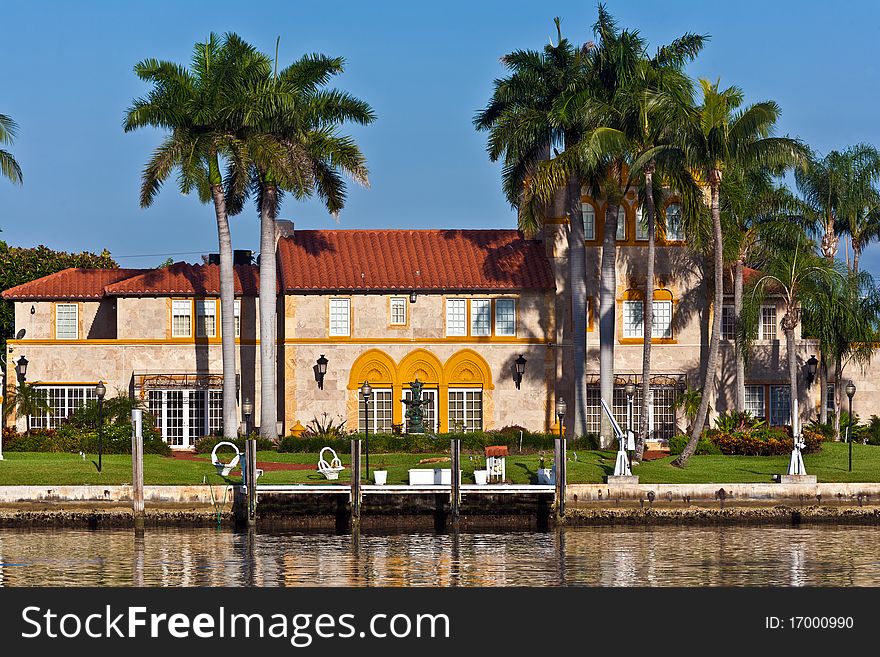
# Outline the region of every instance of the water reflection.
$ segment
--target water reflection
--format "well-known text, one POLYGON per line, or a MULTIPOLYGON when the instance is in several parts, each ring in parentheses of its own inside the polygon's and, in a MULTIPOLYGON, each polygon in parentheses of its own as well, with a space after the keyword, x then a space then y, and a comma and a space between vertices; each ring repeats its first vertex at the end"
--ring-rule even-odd
POLYGON ((569 585, 610 586, 880 586, 880 527, 819 526, 815 527, 747 527, 561 528, 548 532, 375 534, 267 533, 203 529, 183 530, 0 530, 0 587, 91 585, 106 586, 306 586, 524 586, 569 585))

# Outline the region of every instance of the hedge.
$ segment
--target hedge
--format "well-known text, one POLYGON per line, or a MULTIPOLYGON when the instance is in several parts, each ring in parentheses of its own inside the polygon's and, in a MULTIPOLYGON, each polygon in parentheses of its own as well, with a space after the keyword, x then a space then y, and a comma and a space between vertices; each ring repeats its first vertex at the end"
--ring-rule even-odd
MULTIPOLYGON (((29 434, 19 433, 13 428, 3 429, 3 450, 11 452, 34 452, 97 453, 99 441, 98 431, 92 430, 83 430, 67 425, 63 425, 57 429, 32 429, 29 434)), ((102 450, 104 454, 131 454, 131 427, 124 425, 111 425, 103 427, 103 443, 102 450)), ((144 426, 144 453, 148 454, 171 455, 171 448, 155 430, 144 426)))

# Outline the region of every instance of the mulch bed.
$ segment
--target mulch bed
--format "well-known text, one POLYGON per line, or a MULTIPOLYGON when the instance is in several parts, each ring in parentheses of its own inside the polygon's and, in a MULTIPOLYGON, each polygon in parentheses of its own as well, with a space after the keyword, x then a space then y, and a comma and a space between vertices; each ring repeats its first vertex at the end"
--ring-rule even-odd
MULTIPOLYGON (((266 472, 273 471, 301 471, 308 470, 317 471, 317 465, 272 462, 261 462, 257 461, 256 467, 266 472)), ((179 460, 185 460, 205 462, 210 462, 209 458, 192 452, 184 451, 173 451, 172 457, 179 460)), ((231 473, 233 475, 240 471, 238 470, 231 473)))

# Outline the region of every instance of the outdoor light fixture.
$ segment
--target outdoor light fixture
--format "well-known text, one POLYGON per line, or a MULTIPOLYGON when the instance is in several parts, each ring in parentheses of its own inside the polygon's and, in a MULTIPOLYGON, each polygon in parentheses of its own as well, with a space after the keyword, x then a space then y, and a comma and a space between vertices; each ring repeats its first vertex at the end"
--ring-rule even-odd
POLYGON ((29 361, 28 361, 23 354, 18 360, 15 368, 18 378, 21 382, 25 381, 29 361))
POLYGON ((566 412, 566 403, 563 397, 559 396, 557 400, 555 409, 558 420, 559 426, 559 434, 561 438, 563 434, 563 427, 564 419, 566 412))
POLYGON ((32 305, 30 309, 30 314, 33 315, 35 314, 36 310, 34 305, 32 305))
POLYGON ((849 401, 849 417, 847 433, 848 434, 849 452, 849 471, 852 472, 852 442, 853 438, 852 431, 853 418, 852 403, 853 398, 856 392, 856 388, 852 381, 849 381, 845 388, 846 393, 849 401))
POLYGON ((103 407, 103 402, 106 392, 106 388, 102 381, 99 381, 94 390, 98 401, 99 438, 98 447, 98 462, 97 467, 99 474, 102 470, 103 435, 103 415, 102 411, 103 407))
POLYGON ((819 362, 814 355, 810 355, 812 356, 807 360, 806 365, 806 382, 808 387, 812 384, 816 377, 819 362))
POLYGON ((364 401, 365 409, 365 458, 366 476, 368 482, 370 477, 369 464, 369 403, 372 393, 372 388, 366 380, 361 387, 360 392, 364 401))
POLYGON ((634 395, 635 391, 635 385, 632 381, 628 381, 625 386, 625 392, 628 398, 630 398, 634 395))
POLYGON ((525 369, 526 359, 520 354, 514 362, 514 381, 517 389, 520 389, 523 376, 525 369))
POLYGON ((632 429, 633 421, 633 403, 636 387, 632 380, 628 380, 625 386, 625 393, 627 397, 627 431, 626 435, 627 443, 626 448, 633 450, 635 449, 635 445, 631 442, 633 439, 633 433, 632 429))
POLYGON ((242 404, 242 413, 244 417, 245 421, 245 436, 250 435, 250 428, 249 426, 250 418, 253 412, 253 404, 250 399, 246 397, 242 404))
POLYGON ((411 304, 415 304, 417 300, 417 295, 415 292, 411 292, 409 296, 409 300, 411 304))
POLYGON ((323 390, 323 381, 327 370, 328 360, 323 353, 318 359, 314 368, 315 374, 315 378, 318 384, 318 389, 323 390))

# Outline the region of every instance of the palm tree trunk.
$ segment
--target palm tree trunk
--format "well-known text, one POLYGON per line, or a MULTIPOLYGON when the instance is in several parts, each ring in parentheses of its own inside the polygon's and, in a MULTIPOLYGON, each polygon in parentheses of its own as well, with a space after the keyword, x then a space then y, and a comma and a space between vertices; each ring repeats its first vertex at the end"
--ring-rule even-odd
POLYGON ((852 264, 853 262, 852 269, 853 273, 858 274, 859 272, 859 267, 860 249, 857 249, 855 244, 853 244, 853 251, 852 264))
POLYGON ((721 333, 721 312, 723 301, 723 240, 720 211, 719 195, 722 172, 715 170, 710 177, 711 205, 713 228, 714 270, 714 309, 701 402, 692 429, 690 438, 683 451, 671 464, 677 467, 685 467, 694 452, 707 420, 710 399, 715 397, 718 356, 721 333))
POLYGON ((841 418, 843 383, 842 361, 837 358, 835 363, 835 402, 834 425, 834 441, 841 441, 841 418))
MULTIPOLYGON (((613 408, 614 366, 615 319, 616 283, 616 245, 618 202, 610 199, 607 201, 603 233, 603 244, 601 260, 599 324, 600 342, 600 395, 609 408, 613 408)), ((600 446, 607 449, 612 443, 612 431, 610 422, 604 413, 600 413, 600 446)))
POLYGON ((743 352, 740 331, 742 323, 743 289, 743 280, 744 262, 740 257, 735 264, 734 297, 735 337, 735 364, 736 368, 735 383, 735 410, 740 413, 745 412, 745 356, 743 352))
POLYGON ((277 201, 277 187, 264 179, 261 185, 261 232, 259 309, 260 323, 260 354, 261 380, 260 437, 266 439, 273 440, 277 439, 276 368, 276 316, 277 308, 276 279, 277 275, 275 246, 277 201))
POLYGON ((655 211, 653 195, 653 180, 654 166, 652 162, 645 168, 645 206, 647 222, 648 241, 645 279, 643 322, 644 320, 643 347, 642 380, 640 422, 634 457, 634 462, 640 462, 643 457, 649 429, 649 414, 653 411, 650 407, 651 355, 653 326, 653 303, 655 256, 655 211))
POLYGON ((827 424, 828 419, 827 404, 827 396, 828 380, 827 363, 824 354, 820 354, 819 373, 820 397, 820 424, 827 424))
POLYGON ((238 436, 238 422, 234 318, 234 278, 232 245, 227 213, 225 195, 221 184, 212 184, 211 188, 217 222, 220 264, 221 338, 223 382, 223 437, 234 438, 238 436))
POLYGON ((570 424, 573 438, 587 434, 586 388, 585 383, 587 300, 586 287, 585 238, 581 207, 581 186, 579 177, 572 175, 566 192, 569 211, 569 257, 572 298, 573 359, 573 407, 572 412, 573 420, 570 424))

